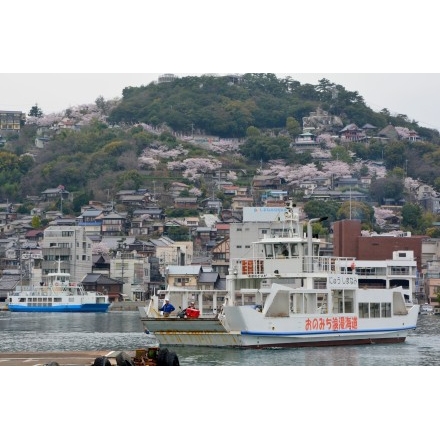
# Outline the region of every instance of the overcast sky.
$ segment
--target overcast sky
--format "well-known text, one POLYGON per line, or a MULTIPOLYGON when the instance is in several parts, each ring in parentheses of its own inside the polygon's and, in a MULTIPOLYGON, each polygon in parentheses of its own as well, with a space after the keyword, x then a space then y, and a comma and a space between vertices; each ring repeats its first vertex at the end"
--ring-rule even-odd
POLYGON ((28 112, 36 102, 44 113, 58 112, 75 105, 92 103, 99 95, 107 99, 120 96, 124 87, 146 85, 163 73, 174 73, 181 77, 189 74, 180 72, 224 73, 281 72, 295 71, 312 73, 285 73, 278 76, 289 76, 303 83, 317 84, 319 79, 325 78, 363 96, 368 106, 377 112, 386 107, 392 113, 404 114, 426 127, 440 129, 440 117, 437 110, 440 100, 440 75, 436 56, 437 28, 435 2, 420 0, 416 5, 408 0, 400 1, 398 14, 393 3, 371 0, 367 9, 363 3, 358 7, 348 0, 335 0, 330 4, 324 0, 303 3, 274 0, 269 4, 255 0, 250 11, 248 2, 225 0, 214 11, 194 0, 158 2, 142 2, 127 0, 123 3, 108 0, 103 8, 102 3, 78 0, 74 7, 66 7, 49 0, 22 0, 20 6, 22 13, 17 15, 15 2, 2 5, 2 21, 3 47, 9 48, 2 56, 0 79, 0 109, 28 112), (99 72, 129 72, 125 73, 103 74, 99 72))

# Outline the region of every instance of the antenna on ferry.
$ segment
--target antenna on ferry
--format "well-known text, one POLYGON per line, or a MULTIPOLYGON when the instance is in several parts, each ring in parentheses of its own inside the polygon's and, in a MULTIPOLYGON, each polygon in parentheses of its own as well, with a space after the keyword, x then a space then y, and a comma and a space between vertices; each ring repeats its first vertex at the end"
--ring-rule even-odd
POLYGON ((285 209, 284 218, 289 221, 289 234, 293 234, 294 227, 293 223, 298 221, 299 220, 298 216, 295 212, 294 214, 294 209, 297 205, 290 199, 284 198, 285 204, 285 209))

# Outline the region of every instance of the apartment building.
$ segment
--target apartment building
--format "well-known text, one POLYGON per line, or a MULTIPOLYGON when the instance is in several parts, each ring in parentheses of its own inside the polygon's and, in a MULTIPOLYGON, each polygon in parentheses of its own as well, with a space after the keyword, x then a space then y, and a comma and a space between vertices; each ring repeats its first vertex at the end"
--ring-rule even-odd
POLYGON ((41 247, 43 256, 41 277, 43 282, 48 273, 57 271, 59 261, 61 271, 70 273, 72 282, 81 282, 84 277, 92 270, 92 242, 87 235, 84 227, 76 226, 50 226, 44 230, 44 236, 41 247))
POLYGON ((8 111, 0 110, 0 131, 19 131, 24 123, 26 119, 26 117, 24 113, 17 111, 8 111))

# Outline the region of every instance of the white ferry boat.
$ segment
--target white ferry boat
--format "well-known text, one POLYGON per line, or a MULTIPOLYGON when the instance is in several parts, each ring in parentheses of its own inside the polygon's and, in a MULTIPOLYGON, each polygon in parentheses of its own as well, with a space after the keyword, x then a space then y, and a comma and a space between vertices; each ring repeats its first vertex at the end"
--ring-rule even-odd
POLYGON ((8 295, 7 306, 8 310, 12 312, 107 312, 111 304, 107 295, 94 291, 86 291, 81 283, 70 282, 70 274, 60 271, 60 263, 58 260, 58 268, 57 272, 47 274, 47 282, 38 286, 33 286, 24 289, 20 286, 13 293, 8 295))
POLYGON ((148 305, 139 309, 145 332, 155 336, 161 345, 229 347, 246 348, 293 347, 370 344, 375 343, 403 343, 409 332, 415 329, 419 313, 419 305, 413 303, 417 267, 413 251, 394 251, 392 259, 383 261, 365 261, 319 255, 321 240, 312 237, 312 224, 327 218, 317 218, 307 221, 307 234, 303 230, 303 224, 299 219, 299 211, 290 201, 284 215, 282 234, 275 236, 265 236, 253 245, 253 258, 232 259, 226 281, 226 291, 181 289, 175 290, 171 287, 153 296, 148 305), (177 317, 178 308, 185 309, 194 300, 201 314, 195 319, 177 317), (175 316, 163 317, 159 312, 162 299, 167 296, 176 309, 175 316))

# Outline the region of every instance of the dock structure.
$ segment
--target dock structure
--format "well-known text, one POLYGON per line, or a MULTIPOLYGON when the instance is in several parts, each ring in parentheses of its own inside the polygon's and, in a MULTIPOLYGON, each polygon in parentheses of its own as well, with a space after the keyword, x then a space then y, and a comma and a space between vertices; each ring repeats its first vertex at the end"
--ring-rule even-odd
POLYGON ((96 358, 104 356, 112 358, 113 352, 105 351, 73 351, 51 352, 0 352, 0 366, 43 366, 48 365, 71 366, 92 366, 96 358))

